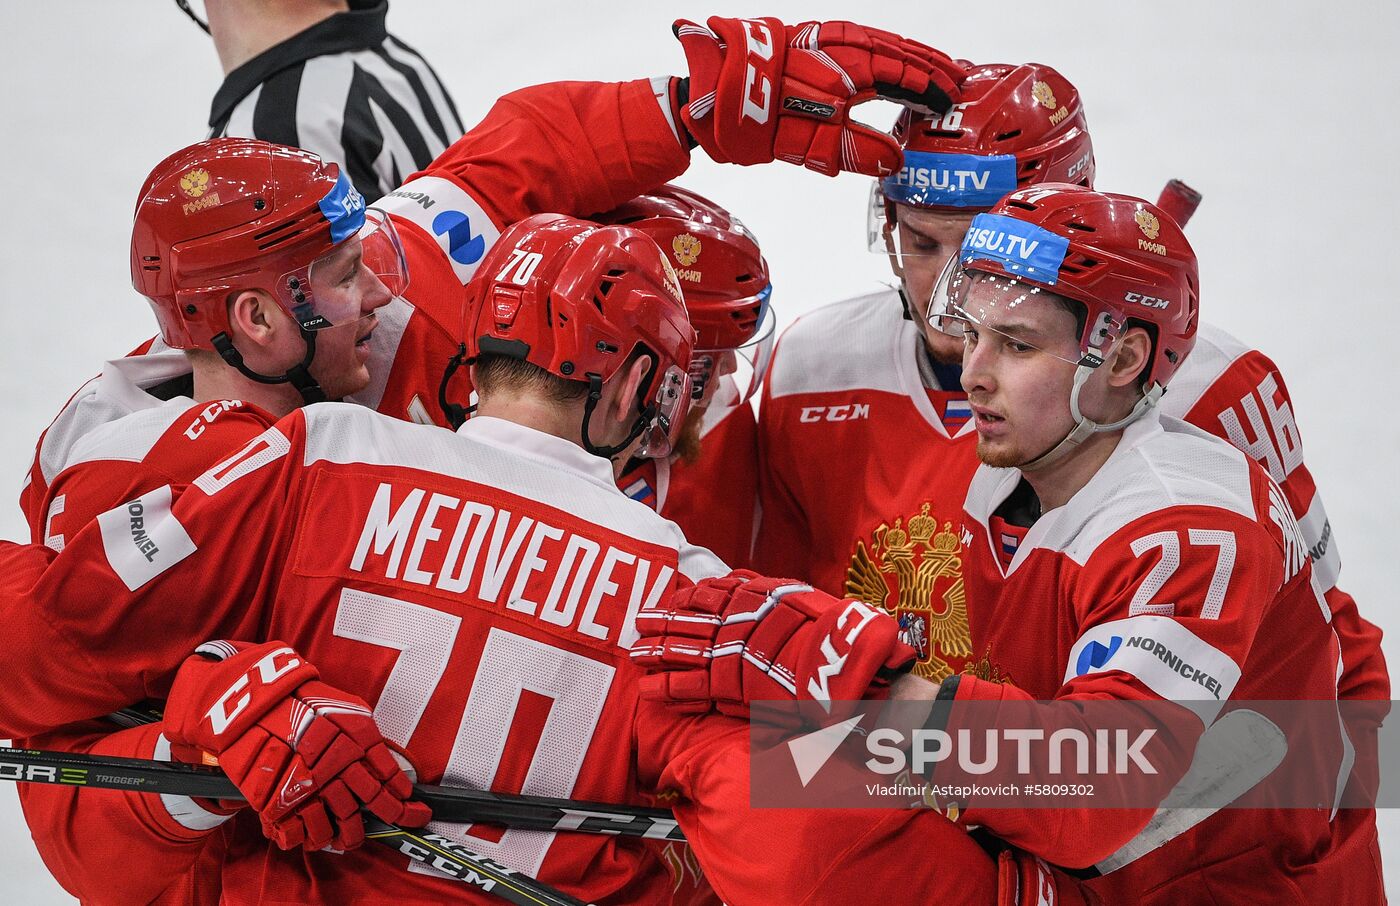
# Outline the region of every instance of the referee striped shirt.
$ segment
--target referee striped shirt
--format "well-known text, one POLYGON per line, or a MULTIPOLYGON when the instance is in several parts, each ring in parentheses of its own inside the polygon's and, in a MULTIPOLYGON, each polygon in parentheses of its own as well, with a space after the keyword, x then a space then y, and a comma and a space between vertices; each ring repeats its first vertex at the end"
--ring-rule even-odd
POLYGON ((210 137, 250 137, 305 149, 340 164, 361 194, 371 201, 398 187, 408 175, 425 167, 465 131, 450 95, 423 57, 386 31, 387 0, 365 5, 353 2, 351 11, 336 14, 258 55, 229 74, 214 97, 210 118, 210 137))

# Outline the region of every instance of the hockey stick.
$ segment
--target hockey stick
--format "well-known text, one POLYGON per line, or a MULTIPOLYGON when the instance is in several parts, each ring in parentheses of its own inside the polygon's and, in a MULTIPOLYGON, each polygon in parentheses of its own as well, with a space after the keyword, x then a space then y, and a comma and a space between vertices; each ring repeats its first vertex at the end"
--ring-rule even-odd
MULTIPOLYGON (((422 784, 416 785, 414 798, 432 808, 434 820, 465 823, 488 823, 529 830, 576 832, 637 837, 684 842, 685 838, 671 812, 664 809, 614 805, 537 796, 499 794, 478 790, 422 784)), ((0 748, 0 780, 61 784, 240 801, 244 797, 227 777, 216 768, 169 762, 65 752, 0 748)))
POLYGON ((1202 200, 1202 194, 1178 179, 1172 179, 1163 187, 1156 205, 1169 215, 1184 229, 1202 200))
MULTIPOLYGON (((72 753, 0 748, 0 780, 40 783, 226 799, 243 799, 234 784, 220 771, 200 766, 72 753)), ((366 813, 366 836, 448 875, 519 906, 584 906, 581 901, 437 834, 390 825, 366 813)), ((532 803, 537 818, 534 827, 548 829, 543 811, 532 803)), ((470 807, 447 798, 443 812, 470 807)), ((579 819, 567 816, 557 824, 579 823, 579 819)), ((492 813, 493 802, 484 804, 484 813, 492 813)))
POLYGON ((1282 762, 1287 750, 1286 738, 1278 726, 1255 710, 1234 710, 1214 722, 1199 739, 1190 768, 1168 795, 1144 829, 1121 848, 1089 869, 1068 871, 1073 875, 1083 878, 1093 878, 1111 873, 1157 849, 1194 827, 1246 793, 1268 776, 1282 762))

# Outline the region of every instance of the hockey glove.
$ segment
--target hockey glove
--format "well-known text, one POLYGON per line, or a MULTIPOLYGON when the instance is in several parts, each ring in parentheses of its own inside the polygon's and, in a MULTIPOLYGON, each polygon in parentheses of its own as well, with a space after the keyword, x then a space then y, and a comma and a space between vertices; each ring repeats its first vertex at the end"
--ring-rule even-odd
POLYGON ((683 124, 697 143, 716 161, 749 165, 781 160, 831 175, 844 170, 878 177, 900 169, 903 154, 894 138, 852 120, 851 108, 878 95, 923 113, 943 113, 958 99, 967 68, 938 51, 895 34, 846 22, 806 22, 790 27, 773 18, 749 19, 710 17, 707 27, 681 19, 672 26, 685 51, 689 72, 689 102, 681 109, 683 124))
POLYGON ((684 710, 703 712, 713 707, 726 714, 747 718, 751 702, 777 700, 815 700, 828 710, 832 701, 882 697, 893 680, 912 668, 917 654, 901 639, 897 622, 871 605, 851 600, 840 600, 794 580, 761 577, 743 569, 720 578, 708 579, 674 594, 660 608, 640 610, 636 624, 640 636, 630 656, 651 673, 640 682, 643 697, 671 702, 684 710))
POLYGON ((428 806, 408 800, 413 784, 376 726, 369 708, 362 700, 318 681, 318 671, 282 642, 257 644, 218 641, 202 644, 176 675, 165 710, 166 734, 173 744, 192 745, 217 757, 221 767, 259 813, 265 835, 283 848, 350 850, 364 841, 363 808, 389 823, 420 827, 431 818, 428 806))

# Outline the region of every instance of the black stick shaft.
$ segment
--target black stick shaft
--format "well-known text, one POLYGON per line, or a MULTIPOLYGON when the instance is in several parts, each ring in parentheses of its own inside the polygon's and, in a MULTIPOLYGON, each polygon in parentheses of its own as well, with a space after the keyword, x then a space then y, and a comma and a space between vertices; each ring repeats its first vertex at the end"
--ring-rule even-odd
MULTIPOLYGON (((430 806, 436 820, 461 823, 489 823, 531 830, 566 831, 684 841, 684 836, 669 810, 623 806, 535 796, 517 796, 433 785, 417 785, 414 798, 430 806)), ((175 763, 67 752, 0 748, 0 780, 48 783, 235 800, 244 798, 230 780, 215 768, 175 763)))
MULTIPOLYGON (((217 769, 191 765, 76 753, 0 748, 0 780, 171 794, 235 800, 243 798, 232 782, 217 769)), ((478 854, 440 835, 391 825, 365 814, 367 837, 509 902, 525 906, 584 906, 582 901, 478 854)))

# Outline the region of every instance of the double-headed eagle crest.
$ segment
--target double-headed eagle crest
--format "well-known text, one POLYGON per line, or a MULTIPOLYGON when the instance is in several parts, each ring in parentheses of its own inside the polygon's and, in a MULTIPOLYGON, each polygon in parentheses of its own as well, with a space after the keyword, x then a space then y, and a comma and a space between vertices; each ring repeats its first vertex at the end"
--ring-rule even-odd
POLYGON ((909 518, 907 528, 899 517, 891 524, 883 523, 873 530, 869 547, 859 539, 846 575, 845 595, 878 605, 897 619, 919 657, 914 673, 939 682, 961 667, 961 661, 971 655, 971 642, 962 572, 961 543, 950 522, 944 522, 940 531, 938 520, 929 514, 930 503, 923 503, 920 513, 909 518), (948 659, 959 660, 956 668, 948 659))

